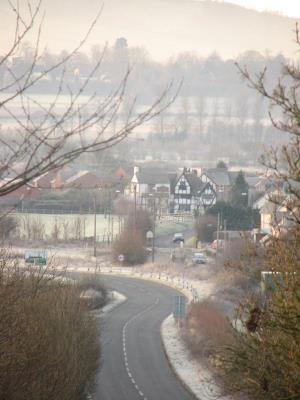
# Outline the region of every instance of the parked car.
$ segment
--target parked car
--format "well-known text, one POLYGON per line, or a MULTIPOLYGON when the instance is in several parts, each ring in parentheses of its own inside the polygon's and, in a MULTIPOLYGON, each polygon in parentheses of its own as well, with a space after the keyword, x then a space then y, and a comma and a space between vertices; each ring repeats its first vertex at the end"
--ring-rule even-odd
POLYGON ((177 243, 184 242, 184 237, 182 233, 175 233, 173 237, 173 243, 177 243))
POLYGON ((194 253, 192 260, 194 264, 205 264, 207 261, 205 255, 202 253, 194 253))

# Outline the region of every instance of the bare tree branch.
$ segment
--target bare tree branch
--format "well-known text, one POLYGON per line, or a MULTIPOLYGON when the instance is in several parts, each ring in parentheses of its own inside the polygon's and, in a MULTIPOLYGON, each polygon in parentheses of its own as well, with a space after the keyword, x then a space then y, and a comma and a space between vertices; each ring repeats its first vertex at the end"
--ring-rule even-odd
POLYGON ((131 72, 129 69, 120 82, 119 86, 99 102, 96 92, 91 95, 82 103, 81 99, 92 79, 101 67, 105 53, 105 48, 91 71, 86 75, 78 89, 73 92, 65 81, 67 66, 86 42, 101 14, 102 7, 88 29, 86 34, 76 47, 68 54, 49 67, 44 68, 40 74, 34 74, 35 68, 40 60, 39 47, 43 18, 38 22, 41 11, 41 0, 34 7, 32 1, 28 0, 26 4, 29 11, 29 17, 28 22, 21 14, 18 1, 16 7, 8 0, 16 17, 16 25, 13 43, 0 62, 4 67, 10 81, 0 88, 3 98, 0 102, 0 109, 14 124, 13 130, 9 135, 7 131, 0 129, 0 146, 1 150, 0 163, 0 197, 10 193, 26 184, 30 184, 33 179, 52 170, 61 168, 77 158, 83 153, 99 151, 106 149, 120 142, 136 128, 161 113, 172 104, 181 88, 181 83, 175 89, 172 81, 155 101, 143 111, 134 114, 136 99, 129 105, 127 119, 116 129, 112 128, 120 108, 124 102, 128 81, 131 72), (44 78, 54 71, 58 71, 63 68, 59 81, 59 85, 53 100, 47 107, 28 94, 28 90, 33 88, 44 78), (10 57, 14 55, 27 37, 28 33, 37 27, 37 31, 35 43, 29 66, 17 74, 9 64, 10 57), (69 101, 62 110, 59 106, 59 97, 66 89, 69 94, 69 101), (39 112, 39 118, 33 118, 32 106, 39 112), (12 105, 17 99, 21 108, 17 111, 12 105))

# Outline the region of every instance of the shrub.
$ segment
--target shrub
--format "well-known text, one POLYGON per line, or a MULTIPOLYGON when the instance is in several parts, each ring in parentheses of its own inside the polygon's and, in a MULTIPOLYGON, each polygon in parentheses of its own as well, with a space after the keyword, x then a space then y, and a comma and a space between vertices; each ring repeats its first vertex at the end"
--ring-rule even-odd
POLYGON ((149 230, 153 230, 153 222, 151 217, 148 211, 140 208, 135 209, 137 210, 132 209, 130 210, 125 223, 125 230, 136 230, 140 231, 144 239, 145 237, 146 239, 146 234, 149 230))
POLYGON ((17 221, 11 216, 7 215, 4 215, 0 216, 0 240, 2 241, 7 239, 10 238, 11 235, 14 234, 17 228, 17 221))
POLYGON ((195 226, 195 230, 197 241, 210 242, 214 241, 213 240, 213 235, 214 233, 217 229, 217 218, 216 216, 207 214, 200 217, 196 220, 195 226))
POLYGON ((133 229, 125 229, 114 243, 113 246, 113 256, 114 260, 117 260, 119 255, 122 254, 124 255, 124 263, 131 265, 143 263, 147 260, 147 253, 145 247, 145 239, 140 231, 133 229))
POLYGON ((250 207, 234 206, 230 204, 223 201, 219 201, 205 212, 207 213, 205 214, 217 216, 219 213, 222 217, 222 221, 226 220, 227 230, 236 230, 241 231, 250 230, 256 227, 259 228, 260 226, 260 216, 259 211, 250 207))
POLYGON ((189 307, 187 317, 185 321, 183 337, 189 349, 194 356, 209 356, 217 354, 218 349, 230 343, 232 339, 232 328, 228 319, 221 314, 213 303, 209 301, 205 301, 200 303, 192 303, 189 307))
POLYGON ((81 293, 80 297, 82 301, 84 301, 90 309, 97 309, 102 307, 106 304, 107 300, 107 291, 100 278, 99 275, 93 274, 95 275, 90 275, 84 278, 78 282, 77 286, 81 293))
POLYGON ((231 392, 242 391, 251 398, 255 399, 278 400, 299 398, 300 388, 300 341, 299 326, 300 304, 300 281, 299 277, 300 265, 300 228, 294 230, 292 236, 280 239, 273 238, 268 245, 264 261, 264 267, 269 271, 274 271, 273 281, 274 285, 273 289, 265 291, 263 302, 259 296, 246 297, 240 307, 238 318, 241 327, 240 331, 234 333, 234 340, 230 346, 224 348, 220 353, 222 364, 222 372, 226 386, 231 392))
POLYGON ((0 273, 0 317, 1 321, 0 330, 0 398, 8 400, 21 400, 25 399, 38 400, 80 400, 84 398, 86 390, 92 387, 94 376, 98 367, 99 353, 99 342, 97 325, 80 301, 78 288, 68 282, 62 282, 39 271, 34 273, 20 270, 15 260, 9 260, 6 255, 2 253, 0 273))

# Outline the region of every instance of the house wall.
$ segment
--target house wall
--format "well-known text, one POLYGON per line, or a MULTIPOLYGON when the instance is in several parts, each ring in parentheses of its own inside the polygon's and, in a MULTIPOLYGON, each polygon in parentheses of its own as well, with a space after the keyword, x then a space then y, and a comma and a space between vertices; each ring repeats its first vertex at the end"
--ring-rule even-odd
POLYGON ((204 190, 201 194, 201 199, 200 201, 203 206, 206 207, 214 205, 216 202, 216 194, 212 186, 209 184, 204 190))
POLYGON ((150 185, 143 183, 138 183, 138 178, 134 175, 130 183, 125 190, 124 193, 127 198, 133 201, 135 196, 135 187, 136 189, 136 194, 137 204, 144 208, 151 208, 152 206, 153 197, 148 196, 150 193, 154 195, 156 203, 157 211, 160 214, 169 212, 170 190, 170 184, 158 183, 154 185, 150 185))
POLYGON ((231 188, 231 186, 225 185, 218 185, 205 174, 202 174, 201 178, 202 182, 211 184, 215 192, 217 197, 217 201, 222 201, 220 200, 228 201, 229 199, 230 192, 231 188))
POLYGON ((154 190, 157 192, 164 192, 169 194, 170 192, 170 184, 163 184, 159 183, 154 186, 154 190))
POLYGON ((271 233, 272 229, 272 220, 273 222, 272 214, 270 213, 261 213, 261 229, 262 231, 267 233, 271 233))
POLYGON ((191 210, 191 194, 190 196, 191 190, 190 186, 184 175, 182 175, 179 179, 175 186, 174 191, 173 204, 174 204, 173 208, 173 212, 175 213, 182 212, 190 212, 191 210))

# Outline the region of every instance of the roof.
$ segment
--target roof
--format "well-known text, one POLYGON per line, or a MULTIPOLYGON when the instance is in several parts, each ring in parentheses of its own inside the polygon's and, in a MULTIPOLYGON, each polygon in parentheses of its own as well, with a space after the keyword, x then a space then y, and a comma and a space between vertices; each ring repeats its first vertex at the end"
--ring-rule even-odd
POLYGON ((227 170, 219 168, 212 168, 208 169, 204 169, 203 171, 203 175, 204 174, 213 181, 216 185, 221 186, 229 186, 231 185, 231 181, 229 173, 227 170))
MULTIPOLYGON (((40 196, 40 190, 27 184, 24 184, 24 185, 17 188, 13 191, 1 196, 0 197, 0 201, 4 201, 4 202, 8 199, 16 199, 20 200, 28 198, 35 198, 40 196)), ((4 184, 9 182, 9 180, 1 180, 0 185, 0 187, 6 185, 4 184)))
POLYGON ((57 171, 49 171, 51 172, 47 172, 38 177, 36 177, 33 181, 33 185, 38 187, 46 189, 47 188, 51 188, 51 181, 56 178, 55 177, 57 173, 57 171))
POLYGON ((171 186, 171 190, 170 188, 171 193, 174 193, 175 189, 175 187, 181 176, 185 176, 185 177, 188 182, 190 186, 191 192, 192 195, 197 196, 199 191, 203 189, 202 188, 206 185, 202 182, 201 178, 194 173, 192 172, 184 172, 180 174, 169 174, 169 179, 171 186))
POLYGON ((142 184, 154 184, 152 185, 159 184, 170 184, 168 173, 164 170, 160 168, 142 168, 138 171, 136 175, 139 183, 142 184))
MULTIPOLYGON (((236 178, 237 178, 241 171, 229 171, 225 169, 219 168, 211 168, 209 169, 205 169, 204 168, 203 173, 211 179, 216 185, 221 186, 232 186, 235 182, 236 178)), ((245 180, 250 187, 254 187, 259 181, 261 179, 257 176, 243 173, 245 180)))
POLYGON ((174 193, 175 188, 178 178, 178 177, 177 173, 170 173, 168 174, 170 186, 170 192, 173 193, 174 193))
POLYGON ((265 192, 265 194, 263 194, 258 198, 256 199, 252 205, 253 209, 261 209, 268 201, 268 196, 265 192))
POLYGON ((268 201, 261 207, 260 212, 262 214, 274 214, 275 212, 277 213, 279 209, 279 206, 270 201, 268 201))
POLYGON ((64 182, 67 184, 69 184, 74 182, 85 175, 86 175, 90 172, 85 170, 84 171, 80 171, 74 175, 73 175, 64 182))
POLYGON ((258 176, 252 175, 253 176, 246 175, 244 176, 247 183, 248 183, 249 187, 255 187, 261 180, 262 179, 258 176))
POLYGON ((191 192, 192 195, 197 195, 199 191, 203 188, 204 184, 201 179, 201 178, 196 175, 196 174, 192 172, 193 173, 184 173, 185 176, 189 184, 190 184, 191 192))
POLYGON ((80 171, 66 180, 64 186, 67 187, 77 187, 89 189, 95 188, 99 188, 102 184, 102 183, 99 177, 89 171, 83 170, 85 171, 80 171))

